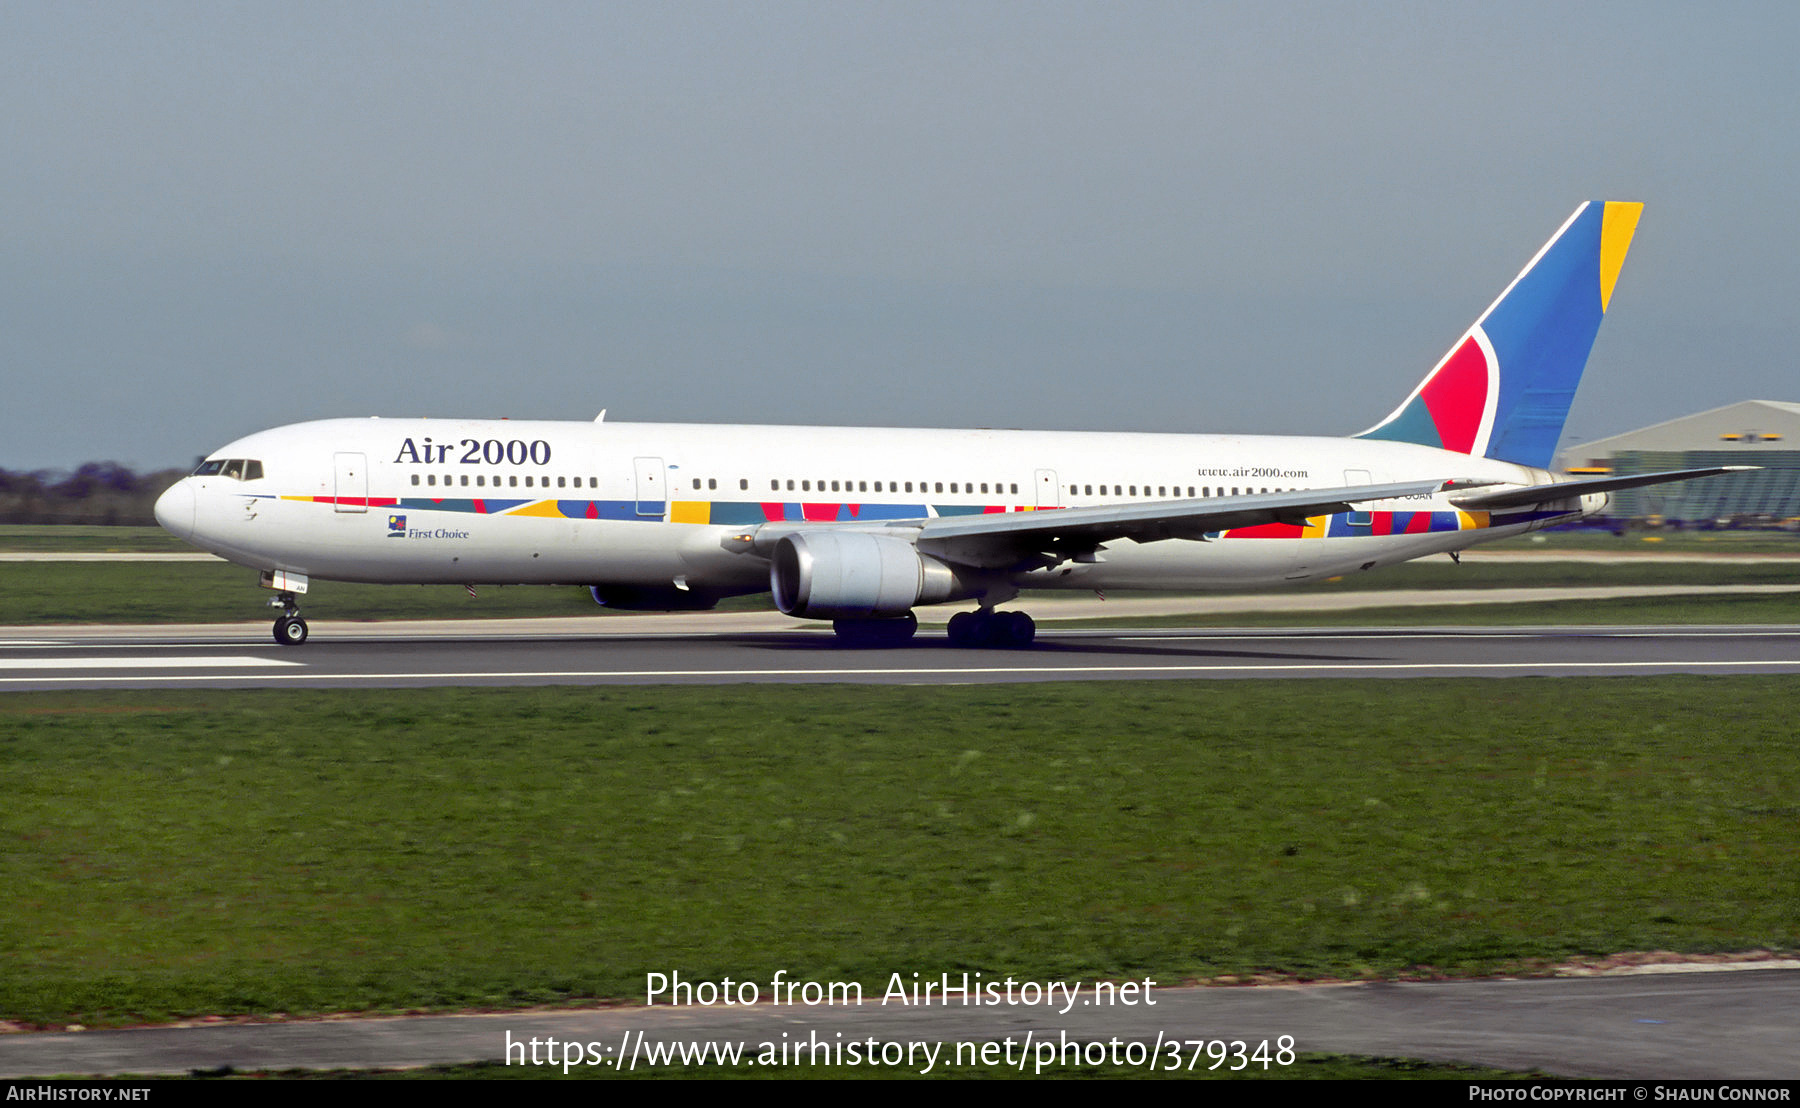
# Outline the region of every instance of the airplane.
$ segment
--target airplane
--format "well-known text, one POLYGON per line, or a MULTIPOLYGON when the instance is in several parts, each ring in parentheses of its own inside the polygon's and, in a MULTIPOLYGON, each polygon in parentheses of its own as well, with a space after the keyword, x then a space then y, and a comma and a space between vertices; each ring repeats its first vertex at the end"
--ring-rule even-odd
POLYGON ((729 596, 769 592, 781 613, 831 622, 845 645, 899 645, 915 635, 919 605, 975 601, 948 621, 949 642, 962 647, 1028 647, 1036 633, 1029 615, 997 608, 1028 590, 1195 589, 1277 586, 1340 577, 1506 538, 1600 512, 1616 489, 1703 477, 1749 466, 1573 480, 1550 471, 1553 453, 1641 213, 1641 203, 1585 202, 1386 419, 1349 438, 1277 436, 670 424, 572 421, 359 418, 312 421, 259 432, 224 445, 156 501, 156 520, 182 540, 260 572, 260 585, 276 592, 275 641, 296 646, 309 637, 297 600, 313 579, 390 583, 586 585, 600 605, 623 610, 705 610, 729 596))

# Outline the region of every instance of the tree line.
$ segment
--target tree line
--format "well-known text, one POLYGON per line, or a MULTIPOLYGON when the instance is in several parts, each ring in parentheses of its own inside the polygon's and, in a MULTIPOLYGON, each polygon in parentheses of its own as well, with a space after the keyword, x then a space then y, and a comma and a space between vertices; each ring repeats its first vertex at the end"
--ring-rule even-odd
POLYGON ((118 462, 87 462, 71 472, 48 470, 17 472, 0 469, 0 524, 155 525, 153 506, 161 493, 189 472, 182 469, 167 469, 141 475, 118 462))

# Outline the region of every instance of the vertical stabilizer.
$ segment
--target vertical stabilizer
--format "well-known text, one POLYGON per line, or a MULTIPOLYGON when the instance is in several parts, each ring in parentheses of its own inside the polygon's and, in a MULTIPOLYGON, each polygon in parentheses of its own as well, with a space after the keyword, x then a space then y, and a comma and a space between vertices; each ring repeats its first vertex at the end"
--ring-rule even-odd
POLYGON ((1381 423, 1355 437, 1409 442, 1541 468, 1549 467, 1601 320, 1605 313, 1642 210, 1640 203, 1585 202, 1402 404, 1381 423))

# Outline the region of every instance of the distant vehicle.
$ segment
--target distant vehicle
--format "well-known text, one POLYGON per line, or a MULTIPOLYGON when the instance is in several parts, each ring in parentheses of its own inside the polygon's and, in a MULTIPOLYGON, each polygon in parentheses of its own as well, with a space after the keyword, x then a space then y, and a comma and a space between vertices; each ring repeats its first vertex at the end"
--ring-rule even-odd
POLYGON ((603 606, 641 610, 708 609, 723 597, 771 590, 777 609, 795 617, 829 620, 848 643, 899 643, 916 632, 916 606, 974 600, 949 622, 950 641, 963 646, 1026 646, 1036 633, 1029 615, 997 610, 1027 589, 1237 588, 1322 580, 1512 536, 1602 511, 1609 491, 1725 472, 1729 467, 1567 481, 1550 472, 1551 457, 1641 213, 1640 203, 1591 202, 1580 207, 1389 417, 1352 438, 652 424, 474 420, 338 419, 279 427, 228 443, 156 502, 156 519, 176 536, 261 572, 261 584, 277 592, 276 641, 296 645, 309 634, 296 602, 313 577, 361 582, 586 585, 603 606))

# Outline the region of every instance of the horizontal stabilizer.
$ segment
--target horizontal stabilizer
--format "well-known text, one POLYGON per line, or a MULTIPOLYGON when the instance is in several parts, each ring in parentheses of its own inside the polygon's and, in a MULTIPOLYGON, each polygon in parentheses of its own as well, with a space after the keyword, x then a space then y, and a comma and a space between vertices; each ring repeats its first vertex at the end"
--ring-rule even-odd
POLYGON ((1469 510, 1488 510, 1526 506, 1567 499, 1583 495, 1694 479, 1734 472, 1752 471, 1761 468, 1754 466, 1721 466, 1618 477, 1608 477, 1576 480, 1512 490, 1477 494, 1452 499, 1457 507, 1469 510))

